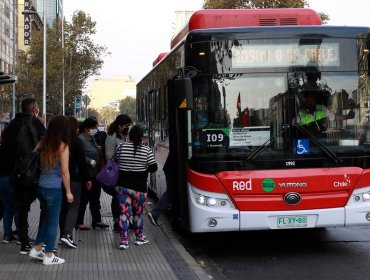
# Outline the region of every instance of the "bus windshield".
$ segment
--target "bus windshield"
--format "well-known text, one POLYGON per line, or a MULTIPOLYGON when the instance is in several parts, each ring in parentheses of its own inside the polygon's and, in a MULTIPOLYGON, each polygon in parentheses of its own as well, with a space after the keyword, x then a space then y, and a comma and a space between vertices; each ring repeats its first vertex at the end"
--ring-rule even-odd
POLYGON ((255 155, 254 158, 269 160, 304 159, 322 157, 327 158, 321 146, 326 147, 337 156, 348 156, 363 155, 370 152, 370 138, 368 104, 368 97, 361 85, 365 84, 364 77, 356 72, 326 72, 304 71, 297 70, 285 73, 272 73, 242 74, 216 77, 212 76, 198 78, 194 82, 194 101, 192 145, 192 154, 194 158, 213 159, 234 159, 244 160, 252 153, 262 146, 266 147, 255 155))

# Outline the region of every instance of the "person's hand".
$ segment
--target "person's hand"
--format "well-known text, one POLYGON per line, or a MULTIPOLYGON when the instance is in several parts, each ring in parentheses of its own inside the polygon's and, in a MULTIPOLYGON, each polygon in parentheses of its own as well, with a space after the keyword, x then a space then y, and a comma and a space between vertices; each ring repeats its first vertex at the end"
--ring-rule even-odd
POLYGON ((96 161, 93 159, 90 160, 90 165, 93 167, 97 166, 96 165, 96 161))
POLYGON ((87 181, 86 184, 86 188, 89 192, 92 188, 92 182, 91 181, 87 181))
POLYGON ((72 203, 74 200, 73 194, 71 192, 67 192, 69 193, 66 193, 67 202, 70 203, 72 203))

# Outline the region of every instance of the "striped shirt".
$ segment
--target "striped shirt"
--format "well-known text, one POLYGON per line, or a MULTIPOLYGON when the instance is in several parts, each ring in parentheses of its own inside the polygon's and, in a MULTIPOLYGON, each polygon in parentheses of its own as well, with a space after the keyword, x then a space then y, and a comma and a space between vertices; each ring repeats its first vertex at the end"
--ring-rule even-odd
POLYGON ((118 182, 118 186, 122 186, 136 191, 143 192, 147 192, 147 182, 148 172, 155 172, 157 169, 157 165, 155 161, 154 156, 150 148, 144 145, 139 145, 134 154, 134 144, 130 142, 126 142, 119 145, 116 152, 116 160, 119 164, 120 174, 118 182))

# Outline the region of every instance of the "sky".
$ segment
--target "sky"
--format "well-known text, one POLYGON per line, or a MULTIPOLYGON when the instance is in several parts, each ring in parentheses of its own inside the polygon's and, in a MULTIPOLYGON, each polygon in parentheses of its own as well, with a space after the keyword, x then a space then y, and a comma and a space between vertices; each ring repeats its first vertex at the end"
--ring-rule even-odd
MULTIPOLYGON (((110 78, 115 76, 130 75, 137 83, 152 69, 152 63, 159 54, 170 50, 170 43, 172 36, 172 24, 176 10, 181 11, 195 11, 201 9, 204 0, 125 0, 109 0, 105 1, 89 0, 64 0, 64 14, 69 22, 74 11, 81 10, 85 11, 96 23, 97 34, 93 38, 97 44, 106 46, 111 55, 104 58, 104 65, 101 71, 100 78, 110 78)), ((331 19, 328 24, 332 25, 363 26, 370 26, 370 19, 368 9, 368 0, 352 0, 348 1, 340 0, 308 0, 310 7, 319 12, 323 12, 329 15, 331 19)))

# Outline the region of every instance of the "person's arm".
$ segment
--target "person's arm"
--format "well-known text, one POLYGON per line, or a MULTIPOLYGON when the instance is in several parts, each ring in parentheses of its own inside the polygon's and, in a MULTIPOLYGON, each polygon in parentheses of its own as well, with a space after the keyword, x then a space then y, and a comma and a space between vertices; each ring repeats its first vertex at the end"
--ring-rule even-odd
POLYGON ((153 173, 157 171, 158 167, 156 162, 155 161, 154 156, 151 150, 149 148, 148 150, 148 156, 147 161, 148 169, 147 167, 148 172, 153 173))
POLYGON ((107 137, 105 141, 105 154, 106 160, 112 159, 114 155, 116 149, 117 143, 116 137, 113 136, 115 135, 107 135, 107 137))
POLYGON ((60 147, 61 154, 60 157, 61 175, 64 188, 65 188, 67 201, 68 203, 72 203, 73 201, 73 194, 71 193, 70 184, 69 164, 69 149, 67 145, 63 143, 60 147))
POLYGON ((36 129, 38 135, 38 139, 41 140, 41 138, 45 133, 46 129, 43 123, 41 122, 39 118, 35 117, 32 118, 32 123, 36 129))
POLYGON ((83 144, 81 140, 77 138, 76 144, 77 150, 76 148, 77 153, 76 157, 79 170, 80 174, 79 174, 82 181, 83 182, 84 182, 86 187, 88 190, 91 189, 92 183, 88 173, 88 166, 85 160, 85 155, 83 147, 83 144))

